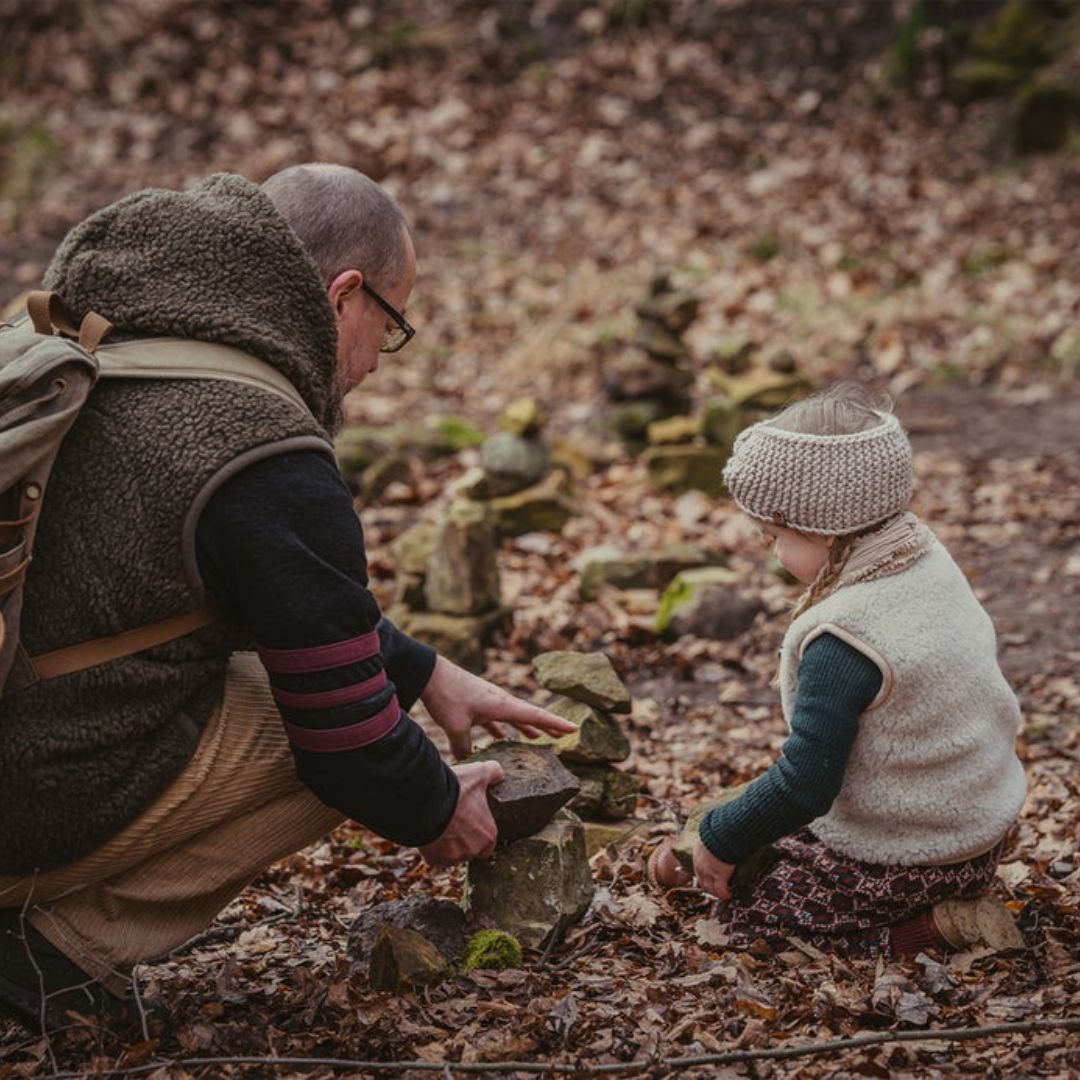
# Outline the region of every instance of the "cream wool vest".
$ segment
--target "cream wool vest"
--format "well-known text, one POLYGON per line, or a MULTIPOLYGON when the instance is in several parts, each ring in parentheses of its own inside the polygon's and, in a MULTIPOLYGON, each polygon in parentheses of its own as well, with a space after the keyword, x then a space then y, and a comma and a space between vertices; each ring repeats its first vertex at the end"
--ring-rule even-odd
POLYGON ((991 849, 1019 813, 1026 794, 1026 778, 1014 748, 1021 721, 1019 706, 997 663, 994 626, 944 546, 935 541, 927 553, 900 573, 840 588, 794 620, 785 637, 781 652, 781 690, 784 713, 789 725, 797 692, 799 661, 810 642, 823 633, 833 633, 875 661, 884 676, 881 691, 863 716, 840 791, 828 813, 810 823, 813 833, 831 849, 862 861, 902 865, 943 864, 962 861, 991 849))

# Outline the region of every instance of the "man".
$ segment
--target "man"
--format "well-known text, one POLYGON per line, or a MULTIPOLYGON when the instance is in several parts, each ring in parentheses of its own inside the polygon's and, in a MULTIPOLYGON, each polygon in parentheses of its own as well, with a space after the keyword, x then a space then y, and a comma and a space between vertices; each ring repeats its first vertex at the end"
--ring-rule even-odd
POLYGON ((234 175, 213 176, 188 192, 142 190, 93 215, 69 233, 46 273, 45 285, 61 293, 77 319, 94 309, 115 324, 114 341, 163 335, 234 346, 279 370, 300 393, 307 410, 263 389, 223 380, 110 380, 100 383, 66 439, 51 478, 26 587, 21 639, 32 656, 172 618, 209 600, 222 617, 214 624, 140 653, 33 685, 0 700, 0 1004, 30 1027, 63 1024, 65 1011, 115 1013, 136 962, 168 953, 201 929, 260 871, 350 817, 442 864, 486 855, 496 839, 485 790, 503 776, 495 762, 449 767, 406 711, 420 698, 459 758, 469 751, 471 726, 562 734, 570 725, 447 662, 382 619, 368 586, 362 533, 326 438, 339 424, 341 397, 414 333, 402 314, 416 274, 413 240, 401 211, 381 187, 350 168, 310 164, 287 169, 259 188, 234 175))

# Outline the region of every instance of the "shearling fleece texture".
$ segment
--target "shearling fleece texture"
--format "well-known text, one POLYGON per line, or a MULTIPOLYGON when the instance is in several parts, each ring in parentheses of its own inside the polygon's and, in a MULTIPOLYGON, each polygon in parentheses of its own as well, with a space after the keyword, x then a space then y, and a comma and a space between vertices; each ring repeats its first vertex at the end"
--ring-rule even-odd
POLYGON ((1000 840, 1023 806, 1027 780, 1014 748, 1021 721, 1018 703, 997 663, 994 626, 946 549, 936 540, 925 555, 905 570, 883 578, 841 587, 793 621, 781 649, 781 690, 785 715, 790 718, 798 691, 798 664, 803 651, 816 636, 826 631, 860 648, 884 669, 881 702, 865 711, 845 770, 843 785, 827 814, 810 823, 814 834, 835 852, 866 862, 905 865, 934 865, 964 861, 988 850, 1000 840))
MULTIPOLYGON (((111 380, 100 383, 65 441, 49 484, 26 588, 22 638, 31 655, 150 623, 189 610, 199 602, 184 573, 180 536, 185 513, 206 481, 243 451, 294 437, 323 434, 315 419, 276 395, 238 384, 190 380, 151 382, 111 380)), ((336 337, 332 309, 323 295, 313 266, 270 203, 254 186, 237 177, 214 177, 188 193, 140 192, 96 214, 68 235, 46 277, 79 314, 91 307, 115 321, 123 336, 170 334, 240 346, 284 372, 320 417, 333 419, 332 376, 336 337)), ((219 624, 144 653, 37 685, 0 702, 0 876, 64 865, 91 851, 134 819, 174 778, 190 758, 222 692, 227 656, 249 642, 242 631, 219 624)))

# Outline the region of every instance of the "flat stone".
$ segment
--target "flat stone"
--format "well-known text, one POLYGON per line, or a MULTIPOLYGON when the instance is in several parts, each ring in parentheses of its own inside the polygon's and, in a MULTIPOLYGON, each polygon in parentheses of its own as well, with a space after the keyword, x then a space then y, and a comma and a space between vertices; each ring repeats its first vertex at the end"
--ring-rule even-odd
POLYGON ((423 894, 414 894, 401 899, 378 903, 357 915, 350 928, 347 949, 348 954, 361 971, 367 969, 378 931, 384 924, 417 932, 437 949, 443 957, 443 967, 456 963, 467 945, 466 915, 458 904, 423 894))
POLYGON ((686 445, 682 446, 655 446, 647 450, 642 456, 652 486, 662 490, 683 491, 697 489, 718 497, 723 491, 722 469, 727 459, 726 454, 718 447, 686 445))
POLYGON ((396 605, 386 615, 405 633, 433 647, 437 652, 470 671, 481 674, 486 666, 484 650, 497 631, 512 625, 513 610, 504 606, 478 616, 459 616, 427 611, 418 611, 396 605))
POLYGON ((576 504, 570 493, 569 479, 563 470, 555 470, 539 483, 511 494, 492 499, 487 505, 496 534, 500 537, 518 536, 531 532, 560 532, 576 511, 576 504))
POLYGON ((581 788, 578 781, 562 764, 552 749, 515 740, 500 740, 471 756, 468 761, 496 760, 503 766, 505 777, 501 782, 488 788, 488 802, 497 826, 500 843, 517 840, 541 831, 562 807, 571 801, 581 788))
POLYGON ((723 561, 723 555, 708 552, 688 543, 672 543, 657 551, 636 555, 606 555, 588 559, 582 568, 579 589, 582 599, 591 600, 596 599, 604 585, 620 589, 661 589, 668 585, 680 572, 695 568, 717 565, 723 561))
POLYGON ((513 493, 538 483, 550 466, 550 449, 539 436, 525 437, 502 431, 487 439, 481 449, 481 465, 487 478, 491 495, 497 497, 513 493))
POLYGON ((586 851, 584 831, 581 820, 563 809, 552 822, 539 833, 498 847, 491 859, 470 861, 467 868, 465 903, 478 922, 490 924, 513 935, 526 947, 539 948, 555 931, 560 933, 584 916, 594 896, 594 885, 586 851))
POLYGON ((672 290, 651 296, 635 306, 635 312, 642 320, 659 324, 676 336, 682 334, 693 322, 697 316, 700 305, 700 299, 693 294, 683 290, 672 290))
POLYGON ((606 712, 630 713, 632 705, 630 694, 607 657, 601 653, 583 653, 568 651, 553 651, 537 655, 532 662, 534 674, 542 687, 552 692, 586 703, 606 712))
POLYGON ((551 712, 575 724, 578 730, 561 737, 543 735, 527 741, 539 745, 550 746, 562 761, 586 764, 600 764, 624 761, 629 757, 631 749, 629 741, 616 718, 611 714, 599 711, 584 702, 561 698, 545 707, 551 712))
POLYGON ((666 415, 682 412, 689 408, 694 378, 693 373, 640 354, 623 353, 605 366, 603 377, 604 394, 610 402, 636 402, 653 401, 667 407, 666 415))
POLYGON ((414 989, 440 981, 448 972, 445 958, 435 946, 416 931, 384 923, 377 930, 369 964, 368 982, 372 989, 397 992, 414 989))
POLYGON ((685 358, 690 351, 679 335, 673 332, 660 323, 649 320, 642 320, 635 343, 652 358, 666 364, 674 365, 685 358))
POLYGON ((742 410, 756 410, 768 413, 774 412, 811 392, 813 387, 809 379, 800 373, 786 374, 759 368, 737 376, 729 376, 714 370, 710 372, 710 378, 716 386, 742 410))
POLYGON ((690 443, 700 434, 700 422, 696 417, 680 415, 658 420, 648 425, 646 434, 649 445, 676 445, 690 443))
POLYGON ((491 520, 481 504, 460 501, 451 505, 442 521, 438 523, 434 549, 428 561, 425 585, 425 597, 430 611, 454 615, 477 615, 496 609, 499 604, 499 578, 496 557, 496 536, 491 520))
POLYGON ((648 823, 640 820, 628 820, 619 822, 584 821, 582 825, 585 837, 586 853, 589 858, 604 848, 617 847, 643 832, 648 823))
POLYGON ((616 821, 624 819, 634 812, 641 785, 635 775, 607 766, 573 764, 571 768, 581 785, 581 791, 571 804, 571 809, 584 818, 616 821))

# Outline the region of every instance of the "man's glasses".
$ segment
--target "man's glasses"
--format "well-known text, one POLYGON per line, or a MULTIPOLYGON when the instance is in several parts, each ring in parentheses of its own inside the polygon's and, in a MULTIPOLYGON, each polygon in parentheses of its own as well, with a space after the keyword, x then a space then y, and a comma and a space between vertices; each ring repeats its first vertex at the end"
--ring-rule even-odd
POLYGON ((375 301, 394 322, 394 326, 387 328, 380 349, 381 353, 394 353, 404 347, 414 336, 415 330, 400 313, 377 292, 368 285, 366 281, 361 281, 361 289, 372 297, 375 301))

